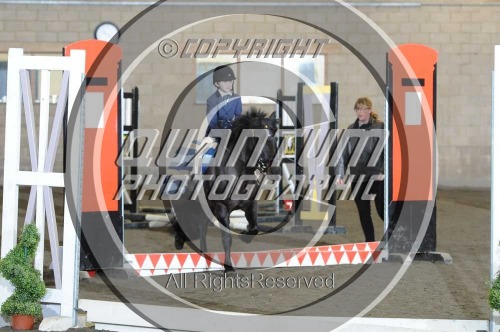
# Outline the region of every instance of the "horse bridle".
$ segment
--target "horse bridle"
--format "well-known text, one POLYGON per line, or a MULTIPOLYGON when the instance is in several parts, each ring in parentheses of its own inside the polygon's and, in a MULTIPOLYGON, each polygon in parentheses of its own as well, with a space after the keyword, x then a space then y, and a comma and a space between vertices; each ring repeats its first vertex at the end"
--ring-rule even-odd
MULTIPOLYGON (((253 169, 254 174, 258 176, 262 174, 267 174, 267 170, 271 167, 267 165, 266 164, 263 159, 259 155, 256 165, 253 169)), ((269 136, 273 136, 271 130, 266 126, 267 131, 269 132, 269 136)), ((227 154, 233 152, 227 147, 226 146, 226 150, 227 154)), ((245 162, 245 161, 241 159, 241 156, 237 159, 243 162, 245 162)), ((252 129, 253 134, 254 133, 254 129, 252 129)))
MULTIPOLYGON (((253 169, 254 173, 257 175, 263 174, 267 174, 267 172, 269 168, 263 160, 262 157, 259 157, 255 166, 253 169)), ((242 157, 238 157, 238 160, 244 162, 246 161, 240 158, 242 157)), ((230 151, 226 146, 226 152, 231 153, 231 149, 230 151)), ((250 171, 252 168, 249 167, 250 171)))
POLYGON ((267 174, 267 172, 269 168, 264 162, 260 156, 258 160, 257 159, 257 164, 255 168, 255 171, 259 170, 258 171, 263 174, 267 174))
MULTIPOLYGON (((255 168, 254 173, 257 175, 263 174, 267 174, 269 167, 263 160, 262 157, 259 156, 258 161, 257 159, 257 164, 255 168)), ((269 137, 273 136, 271 129, 266 125, 264 129, 266 129, 268 132, 269 133, 269 137)), ((253 136, 255 137, 254 129, 252 129, 253 136)))

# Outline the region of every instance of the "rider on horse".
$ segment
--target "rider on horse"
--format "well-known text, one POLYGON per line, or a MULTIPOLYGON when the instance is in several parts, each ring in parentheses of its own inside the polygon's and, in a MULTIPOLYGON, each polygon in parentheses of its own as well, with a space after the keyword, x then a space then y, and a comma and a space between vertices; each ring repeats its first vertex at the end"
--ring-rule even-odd
POLYGON ((215 128, 224 129, 228 129, 232 128, 234 120, 242 115, 242 108, 241 97, 234 92, 233 89, 234 81, 236 78, 232 69, 228 65, 223 65, 216 68, 213 73, 213 84, 217 89, 207 100, 207 117, 210 119, 207 131, 207 135, 210 130, 215 128))

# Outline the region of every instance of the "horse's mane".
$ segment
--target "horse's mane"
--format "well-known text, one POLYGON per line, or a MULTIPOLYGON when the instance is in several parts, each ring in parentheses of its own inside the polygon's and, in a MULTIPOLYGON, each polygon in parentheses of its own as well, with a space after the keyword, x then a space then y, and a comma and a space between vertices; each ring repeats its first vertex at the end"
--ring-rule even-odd
POLYGON ((232 131, 240 131, 244 129, 260 128, 264 119, 267 117, 266 113, 259 109, 252 107, 250 111, 246 112, 236 119, 233 123, 232 131))
POLYGON ((239 137, 240 134, 243 129, 260 129, 264 128, 263 123, 264 125, 264 120, 268 115, 260 109, 253 107, 251 109, 243 114, 239 117, 233 122, 231 139, 233 140, 239 137))

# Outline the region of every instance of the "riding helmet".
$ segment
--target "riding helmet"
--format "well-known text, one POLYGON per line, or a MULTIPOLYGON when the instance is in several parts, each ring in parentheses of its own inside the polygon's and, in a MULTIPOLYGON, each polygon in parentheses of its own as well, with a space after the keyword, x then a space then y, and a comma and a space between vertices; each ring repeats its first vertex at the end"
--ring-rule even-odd
POLYGON ((214 70, 213 75, 213 83, 219 82, 222 81, 232 81, 236 79, 233 70, 229 67, 225 65, 221 65, 223 66, 216 67, 214 70))

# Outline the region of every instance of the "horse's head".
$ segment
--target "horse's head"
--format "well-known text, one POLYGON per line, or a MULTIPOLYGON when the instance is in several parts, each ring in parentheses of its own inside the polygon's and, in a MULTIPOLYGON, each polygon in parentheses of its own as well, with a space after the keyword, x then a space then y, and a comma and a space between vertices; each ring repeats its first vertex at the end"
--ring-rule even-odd
POLYGON ((255 168, 262 173, 267 173, 273 163, 277 150, 277 142, 275 135, 278 128, 278 121, 275 117, 274 113, 268 117, 264 112, 255 108, 250 108, 252 109, 238 118, 233 125, 233 140, 240 136, 243 129, 252 129, 254 134, 253 144, 247 144, 248 151, 247 158, 253 152, 259 136, 264 136, 265 140, 264 145, 257 161, 255 168))

